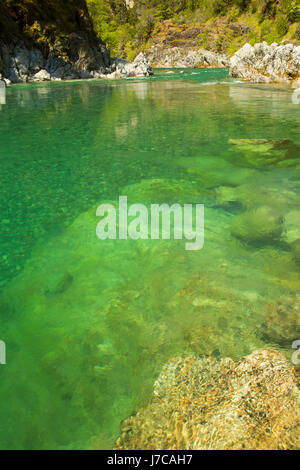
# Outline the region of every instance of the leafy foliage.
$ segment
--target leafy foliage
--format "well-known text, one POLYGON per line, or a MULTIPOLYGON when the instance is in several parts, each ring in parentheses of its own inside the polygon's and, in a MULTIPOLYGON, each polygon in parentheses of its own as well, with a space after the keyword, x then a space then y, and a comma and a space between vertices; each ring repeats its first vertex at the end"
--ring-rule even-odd
POLYGON ((171 20, 173 25, 204 26, 199 36, 195 38, 195 45, 211 48, 223 52, 232 53, 246 41, 252 43, 262 40, 279 42, 286 34, 289 39, 299 40, 300 6, 300 0, 107 0, 39 0, 0 0, 0 34, 15 35, 19 32, 46 47, 60 40, 63 35, 79 30, 92 31, 93 25, 95 31, 110 48, 112 55, 118 55, 131 59, 141 50, 146 49, 156 35, 159 28, 165 20, 171 20), (244 25, 245 29, 232 34, 231 24, 244 25), (218 24, 223 18, 227 28, 218 28, 218 24), (213 45, 210 36, 214 36, 213 45))
POLYGON ((133 6, 126 6, 125 0, 87 0, 88 8, 93 19, 96 31, 109 46, 114 54, 126 56, 133 56, 137 51, 146 48, 157 28, 158 24, 166 20, 171 20, 176 24, 203 24, 209 22, 212 31, 214 27, 214 23, 218 18, 225 17, 228 23, 242 21, 251 27, 251 34, 242 36, 234 41, 226 31, 214 31, 218 36, 215 42, 215 50, 235 50, 239 45, 246 41, 254 42, 262 40, 271 41, 280 41, 288 32, 292 23, 299 21, 300 17, 300 0, 135 0, 133 6))

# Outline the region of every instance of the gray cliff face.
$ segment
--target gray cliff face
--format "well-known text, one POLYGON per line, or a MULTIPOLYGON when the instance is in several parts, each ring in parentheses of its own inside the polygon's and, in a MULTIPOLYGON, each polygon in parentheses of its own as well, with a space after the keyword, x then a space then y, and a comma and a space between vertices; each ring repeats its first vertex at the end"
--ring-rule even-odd
POLYGON ((0 40, 0 71, 3 77, 13 83, 36 81, 65 79, 86 78, 93 78, 95 73, 104 73, 110 66, 110 56, 109 51, 106 46, 99 42, 94 44, 86 38, 84 34, 74 33, 68 37, 68 47, 70 54, 68 60, 54 51, 44 52, 33 45, 26 43, 20 39, 15 39, 8 41, 0 40))
POLYGON ((227 56, 203 49, 192 49, 176 47, 172 47, 168 48, 159 46, 157 47, 152 47, 145 52, 146 57, 150 64, 157 67, 168 68, 224 68, 229 67, 229 60, 227 56))
POLYGON ((253 47, 247 43, 230 59, 230 76, 257 83, 266 83, 281 82, 289 83, 296 82, 300 76, 300 46, 295 46, 291 44, 283 45, 279 45, 276 43, 269 45, 265 42, 253 45, 253 47))
POLYGON ((76 33, 72 33, 67 39, 68 42, 67 47, 69 51, 69 55, 68 60, 53 49, 46 53, 39 49, 35 46, 18 39, 7 41, 0 39, 0 73, 7 83, 37 82, 46 81, 99 78, 122 78, 134 76, 148 76, 152 74, 152 70, 144 56, 140 54, 132 64, 126 61, 119 59, 111 59, 108 47, 99 41, 91 42, 84 34, 76 33))

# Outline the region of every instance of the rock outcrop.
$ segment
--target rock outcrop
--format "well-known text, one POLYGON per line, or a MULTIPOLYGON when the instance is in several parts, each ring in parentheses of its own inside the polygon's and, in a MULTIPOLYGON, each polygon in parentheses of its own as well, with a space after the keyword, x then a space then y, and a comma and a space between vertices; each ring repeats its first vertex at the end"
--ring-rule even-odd
POLYGON ((274 349, 257 351, 237 362, 227 359, 198 358, 194 357, 174 359, 165 366, 154 386, 154 391, 149 404, 122 424, 120 437, 116 444, 118 450, 208 450, 266 449, 278 450, 299 448, 300 405, 300 392, 298 386, 298 375, 285 358, 274 349))
POLYGON ((164 68, 224 68, 229 67, 229 61, 227 56, 225 55, 203 49, 195 48, 190 49, 177 47, 164 47, 159 46, 148 49, 145 53, 147 59, 152 66, 164 68))
POLYGON ((129 62, 125 59, 115 58, 111 60, 111 67, 113 71, 108 77, 109 78, 135 77, 148 76, 154 75, 152 69, 144 53, 140 53, 135 59, 133 63, 129 62))
POLYGON ((88 43, 84 34, 74 34, 69 39, 70 42, 75 41, 73 52, 73 57, 68 59, 52 50, 49 52, 43 52, 35 46, 16 38, 10 41, 0 40, 0 70, 3 78, 10 80, 10 82, 15 83, 35 81, 37 82, 49 80, 54 80, 88 78, 98 78, 99 75, 110 72, 110 56, 107 47, 98 40, 92 45, 88 43))
POLYGON ((22 9, 16 1, 1 5, 0 10, 0 74, 2 78, 14 83, 36 81, 100 78, 105 77, 111 78, 148 75, 152 73, 151 69, 143 56, 139 56, 134 64, 126 63, 121 67, 116 59, 111 59, 108 48, 96 35, 84 0, 68 1, 63 3, 55 1, 50 3, 43 0, 39 2, 29 2, 25 0, 22 9), (116 72, 114 76, 109 75, 116 72))
POLYGON ((140 54, 133 63, 120 59, 111 58, 107 47, 98 40, 91 48, 87 45, 84 37, 74 33, 73 37, 78 43, 78 47, 74 51, 74 56, 72 60, 66 60, 63 56, 57 55, 52 50, 48 55, 42 53, 39 49, 27 45, 26 43, 18 41, 7 44, 0 41, 0 69, 2 74, 2 78, 7 80, 12 83, 29 82, 34 82, 81 79, 104 78, 121 78, 149 76, 153 74, 152 69, 146 60, 143 54, 140 54))
POLYGON ((293 44, 279 45, 276 43, 269 45, 265 42, 253 45, 253 47, 247 43, 230 59, 230 75, 235 78, 239 78, 253 82, 258 83, 287 82, 296 82, 300 76, 300 46, 294 46, 293 44))

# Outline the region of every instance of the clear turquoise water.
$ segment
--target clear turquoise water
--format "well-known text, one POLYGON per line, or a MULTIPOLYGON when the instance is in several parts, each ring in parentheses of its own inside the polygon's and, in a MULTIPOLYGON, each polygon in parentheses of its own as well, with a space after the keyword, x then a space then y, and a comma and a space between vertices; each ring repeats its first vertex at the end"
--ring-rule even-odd
POLYGON ((232 139, 287 139, 300 146, 299 124, 300 108, 292 104, 290 88, 243 84, 228 79, 226 70, 200 70, 172 71, 158 70, 154 78, 137 80, 79 82, 15 86, 7 89, 7 104, 0 110, 1 220, 1 312, 0 339, 7 344, 7 365, 0 367, 0 448, 111 448, 118 432, 120 422, 146 402, 161 366, 174 355, 189 354, 241 357, 259 347, 274 345, 288 355, 289 349, 268 339, 262 333, 268 303, 295 296, 300 288, 299 269, 290 250, 291 237, 297 238, 300 195, 300 156, 265 161, 260 145, 245 149, 232 143, 232 139), (133 202, 198 202, 206 205, 205 248, 199 252, 186 252, 181 241, 98 241, 95 235, 96 224, 95 209, 102 201, 116 201, 123 193, 133 202), (280 216, 281 239, 266 238, 258 242, 236 237, 232 228, 242 214, 266 208, 280 216))

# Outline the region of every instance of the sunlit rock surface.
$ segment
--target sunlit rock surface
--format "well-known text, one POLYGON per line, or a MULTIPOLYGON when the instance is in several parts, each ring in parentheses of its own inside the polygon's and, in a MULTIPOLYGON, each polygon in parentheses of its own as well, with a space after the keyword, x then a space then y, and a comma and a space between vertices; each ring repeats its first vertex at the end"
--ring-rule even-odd
POLYGON ((291 82, 299 79, 300 71, 300 46, 294 46, 293 44, 279 45, 276 43, 269 45, 265 42, 255 44, 253 47, 247 43, 240 49, 235 54, 230 60, 230 76, 237 78, 241 78, 245 80, 260 83, 285 82, 291 82))
POLYGON ((300 415, 299 411, 300 395, 295 371, 284 357, 275 350, 259 350, 237 362, 227 359, 220 359, 190 357, 171 360, 166 364, 154 386, 153 394, 147 406, 139 410, 136 415, 124 421, 121 427, 121 435, 116 444, 118 450, 134 450, 138 449, 151 450, 159 449, 168 450, 179 450, 278 449, 298 449, 300 444, 300 415))
POLYGON ((229 66, 229 61, 226 55, 199 48, 191 48, 169 47, 155 46, 145 51, 147 59, 151 65, 156 67, 169 68, 225 68, 229 66))
POLYGON ((152 69, 144 53, 140 53, 135 59, 132 63, 124 59, 115 58, 111 60, 111 67, 113 71, 107 78, 112 78, 133 77, 141 77, 145 76, 148 77, 154 74, 153 73, 152 69))

